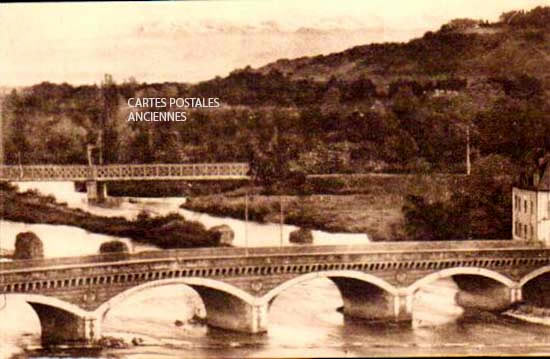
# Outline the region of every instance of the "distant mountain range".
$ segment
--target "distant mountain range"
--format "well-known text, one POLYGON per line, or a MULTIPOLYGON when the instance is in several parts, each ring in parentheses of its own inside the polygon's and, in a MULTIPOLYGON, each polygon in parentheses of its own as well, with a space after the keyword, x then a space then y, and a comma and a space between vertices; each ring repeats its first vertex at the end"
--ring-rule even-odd
POLYGON ((339 80, 353 80, 363 76, 382 82, 389 82, 396 78, 412 77, 419 79, 454 76, 470 78, 508 76, 512 74, 527 73, 542 80, 547 86, 550 82, 550 41, 547 33, 550 28, 550 7, 535 9, 527 13, 518 12, 509 24, 504 13, 501 22, 491 23, 466 19, 455 20, 435 32, 427 32, 423 37, 404 43, 384 43, 359 46, 337 53, 294 59, 282 59, 259 68, 258 72, 265 74, 275 70, 292 79, 312 79, 326 82, 333 76, 339 80))

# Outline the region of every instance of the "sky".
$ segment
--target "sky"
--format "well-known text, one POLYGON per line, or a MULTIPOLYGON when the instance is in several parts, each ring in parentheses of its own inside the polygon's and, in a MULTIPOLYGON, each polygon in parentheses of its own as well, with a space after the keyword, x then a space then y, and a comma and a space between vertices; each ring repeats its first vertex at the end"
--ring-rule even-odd
POLYGON ((422 36, 426 31, 435 30, 452 19, 465 17, 495 21, 502 12, 550 5, 549 0, 302 0, 221 0, 217 1, 190 1, 91 3, 38 3, 0 4, 0 86, 26 86, 46 81, 58 83, 85 84, 100 83, 106 73, 111 74, 117 83, 133 77, 139 82, 196 82, 227 75, 233 70, 247 66, 258 67, 281 58, 294 58, 341 51, 354 46, 376 42, 403 41, 422 36))

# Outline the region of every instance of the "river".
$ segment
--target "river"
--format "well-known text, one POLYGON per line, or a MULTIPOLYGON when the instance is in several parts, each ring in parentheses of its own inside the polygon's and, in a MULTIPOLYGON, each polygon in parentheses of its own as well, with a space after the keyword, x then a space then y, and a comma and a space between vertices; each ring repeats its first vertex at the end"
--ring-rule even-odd
MULTIPOLYGON (((194 314, 205 312, 200 299, 192 289, 183 285, 157 288, 137 294, 109 312, 103 325, 103 335, 128 338, 142 338, 144 345, 121 349, 103 349, 101 353, 71 352, 72 356, 95 356, 120 358, 241 357, 398 356, 433 355, 550 354, 550 327, 528 323, 502 315, 485 314, 462 318, 463 310, 454 301, 458 288, 452 279, 442 279, 423 288, 415 297, 413 304, 413 325, 375 324, 345 319, 336 309, 343 304, 337 289, 329 279, 315 279, 290 288, 277 297, 270 309, 268 333, 261 335, 248 335, 217 330, 188 322, 194 314), (185 324, 175 326, 176 319, 185 324)), ((72 182, 57 183, 18 183, 20 190, 35 189, 44 194, 50 194, 74 208, 80 208, 101 215, 133 218, 144 209, 152 214, 181 213, 188 219, 200 221, 208 228, 220 224, 228 224, 235 232, 235 245, 264 246, 281 245, 281 229, 279 225, 250 223, 228 218, 221 218, 179 209, 184 198, 125 198, 119 208, 88 207, 84 194, 75 192, 72 182)), ((0 249, 13 250, 15 234, 24 231, 33 231, 43 240, 45 257, 93 254, 97 253, 101 243, 114 237, 90 233, 75 227, 17 223, 1 220, 0 225, 0 249)), ((38 319, 29 305, 5 296, 0 298, 0 358, 8 358, 24 351, 38 356, 63 355, 62 351, 50 353, 39 348, 40 330, 38 319)), ((314 244, 363 243, 369 239, 365 234, 336 234, 314 231, 314 244)), ((134 244, 130 239, 122 239, 135 251, 155 249, 150 246, 134 244)), ((288 245, 288 234, 297 227, 284 225, 283 230, 284 245, 288 245)))

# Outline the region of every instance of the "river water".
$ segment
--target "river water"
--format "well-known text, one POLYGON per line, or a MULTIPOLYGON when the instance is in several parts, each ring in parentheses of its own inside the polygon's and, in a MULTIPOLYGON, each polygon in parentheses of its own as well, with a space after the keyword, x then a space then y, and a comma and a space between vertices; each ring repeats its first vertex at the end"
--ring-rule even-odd
MULTIPOLYGON (((505 316, 482 313, 472 317, 462 317, 463 309, 456 304, 454 299, 459 287, 449 277, 430 284, 418 292, 413 303, 413 325, 375 324, 346 319, 336 310, 343 303, 336 287, 327 279, 316 279, 291 287, 276 298, 270 309, 268 334, 248 335, 217 330, 189 321, 195 313, 205 313, 198 294, 184 285, 157 288, 137 294, 110 311, 103 325, 103 334, 127 339, 141 338, 144 345, 121 349, 105 349, 98 353, 83 351, 70 351, 71 356, 93 356, 123 358, 241 357, 397 356, 428 355, 550 354, 550 327, 525 322, 505 316), (183 325, 175 326, 175 320, 181 321, 183 325)), ((71 207, 80 208, 101 215, 134 218, 143 210, 154 214, 181 213, 188 219, 200 221, 208 228, 220 224, 228 224, 235 232, 235 246, 275 246, 281 244, 281 229, 279 225, 250 223, 228 218, 221 218, 179 209, 184 198, 147 199, 143 198, 124 199, 118 208, 88 207, 84 194, 75 192, 72 182, 57 183, 19 183, 19 190, 36 189, 45 194, 51 194, 71 207)), ((43 241, 45 256, 49 257, 96 254, 102 242, 112 240, 111 236, 93 234, 75 227, 17 223, 4 220, 0 221, 0 249, 13 250, 16 233, 33 230, 43 241)), ((29 306, 8 296, 0 297, 0 358, 8 358, 22 352, 24 356, 59 356, 67 353, 60 350, 52 353, 40 349, 40 328, 37 316, 29 306)), ((314 244, 349 244, 366 242, 369 238, 363 234, 331 234, 314 230, 314 244)), ((150 250, 154 247, 134 243, 130 240, 117 238, 129 244, 133 251, 150 250)), ((283 230, 284 245, 288 245, 288 234, 297 227, 284 225, 283 230)))

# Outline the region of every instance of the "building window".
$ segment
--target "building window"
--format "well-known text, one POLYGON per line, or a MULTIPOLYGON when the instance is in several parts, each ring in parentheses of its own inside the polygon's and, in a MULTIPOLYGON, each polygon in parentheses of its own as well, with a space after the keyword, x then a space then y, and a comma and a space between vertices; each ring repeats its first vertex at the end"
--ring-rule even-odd
POLYGON ((527 225, 524 225, 524 238, 528 239, 527 238, 528 234, 528 230, 527 225))
POLYGON ((524 212, 527 213, 527 200, 524 200, 524 212))
POLYGON ((522 237, 521 236, 523 233, 523 231, 521 227, 521 223, 518 223, 518 237, 522 237))
POLYGON ((531 211, 530 212, 532 216, 534 213, 534 205, 533 201, 530 201, 530 207, 531 211))
POLYGON ((524 225, 520 223, 520 236, 521 238, 525 238, 524 233, 525 227, 524 225))
POLYGON ((534 237, 534 229, 532 224, 530 224, 530 238, 533 239, 534 237))

